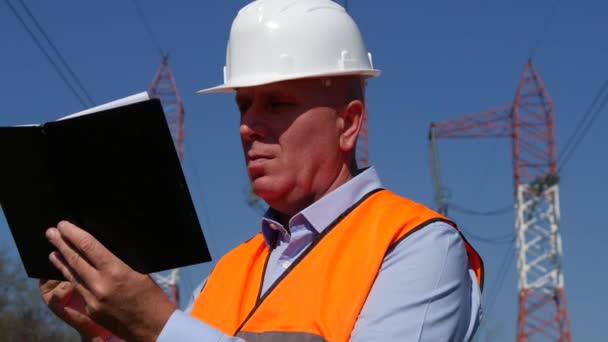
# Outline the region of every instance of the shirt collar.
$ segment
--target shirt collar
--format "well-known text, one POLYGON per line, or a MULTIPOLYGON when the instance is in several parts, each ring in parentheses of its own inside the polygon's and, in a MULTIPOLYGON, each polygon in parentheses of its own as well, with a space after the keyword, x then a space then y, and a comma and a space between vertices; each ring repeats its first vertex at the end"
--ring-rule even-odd
MULTIPOLYGON (((369 167, 348 181, 295 215, 289 220, 289 229, 296 224, 308 224, 312 230, 320 234, 337 218, 344 212, 355 204, 371 191, 381 188, 382 184, 374 167, 369 167)), ((261 223, 263 235, 268 246, 273 246, 277 232, 287 233, 289 231, 277 221, 275 209, 269 208, 263 218, 261 223)))

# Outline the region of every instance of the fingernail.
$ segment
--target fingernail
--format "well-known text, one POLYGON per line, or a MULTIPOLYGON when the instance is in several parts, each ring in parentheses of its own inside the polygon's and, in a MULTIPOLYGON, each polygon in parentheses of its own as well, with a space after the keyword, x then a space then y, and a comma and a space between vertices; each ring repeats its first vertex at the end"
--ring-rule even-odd
POLYGON ((65 229, 67 227, 68 223, 67 221, 60 221, 57 226, 57 227, 61 229, 65 229))
POLYGON ((48 230, 47 228, 46 235, 47 239, 51 240, 57 237, 58 235, 56 228, 49 228, 48 230))

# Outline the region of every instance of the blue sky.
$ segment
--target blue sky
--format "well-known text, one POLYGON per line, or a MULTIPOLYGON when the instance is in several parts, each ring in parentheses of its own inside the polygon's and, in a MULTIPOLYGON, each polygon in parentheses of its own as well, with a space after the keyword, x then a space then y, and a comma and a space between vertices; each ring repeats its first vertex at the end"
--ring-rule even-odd
MULTIPOLYGON (((429 123, 511 103, 525 63, 543 28, 554 0, 389 2, 350 0, 350 12, 360 25, 376 67, 384 70, 382 76, 369 82, 369 155, 387 188, 432 207, 432 187, 426 142, 429 123)), ((226 40, 232 17, 247 1, 149 1, 139 3, 160 43, 170 54, 170 61, 186 110, 185 171, 212 254, 217 258, 258 230, 258 214, 245 204, 246 178, 238 135, 238 115, 231 95, 195 95, 195 91, 221 82, 226 40)), ((142 25, 132 2, 115 0, 92 2, 59 0, 55 1, 28 1, 28 6, 98 104, 147 89, 158 67, 161 57, 142 25)), ((561 174, 561 202, 565 284, 574 340, 595 340, 602 335, 608 298, 605 294, 605 247, 608 240, 603 213, 608 185, 605 179, 608 169, 604 136, 608 118, 603 112, 561 174)), ((555 103, 558 153, 601 84, 608 78, 607 3, 600 0, 560 1, 533 61, 555 103)), ((1 126, 49 121, 81 109, 81 105, 66 87, 3 1, 0 5, 0 74, 1 126)), ((439 141, 444 182, 450 189, 455 203, 479 210, 492 210, 512 203, 511 154, 509 140, 439 141)), ((515 263, 510 263, 485 327, 495 332, 497 342, 514 340, 517 306, 515 263)), ((513 212, 496 217, 482 218, 456 214, 452 217, 467 231, 486 237, 504 236, 514 229, 513 212)), ((483 257, 487 268, 486 299, 495 296, 500 266, 511 245, 492 245, 471 240, 483 257)), ((188 292, 209 272, 210 264, 184 268, 182 286, 188 292)), ((18 257, 4 218, 0 215, 0 242, 14 257, 18 257)))

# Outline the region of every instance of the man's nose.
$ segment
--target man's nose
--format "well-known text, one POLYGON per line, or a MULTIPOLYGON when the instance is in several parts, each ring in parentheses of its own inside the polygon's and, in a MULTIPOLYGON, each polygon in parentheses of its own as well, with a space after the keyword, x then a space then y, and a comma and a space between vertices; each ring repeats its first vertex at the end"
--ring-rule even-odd
POLYGON ((244 114, 243 112, 241 119, 239 132, 241 137, 244 141, 250 141, 257 140, 265 136, 265 132, 264 127, 257 114, 252 109, 248 109, 244 114))

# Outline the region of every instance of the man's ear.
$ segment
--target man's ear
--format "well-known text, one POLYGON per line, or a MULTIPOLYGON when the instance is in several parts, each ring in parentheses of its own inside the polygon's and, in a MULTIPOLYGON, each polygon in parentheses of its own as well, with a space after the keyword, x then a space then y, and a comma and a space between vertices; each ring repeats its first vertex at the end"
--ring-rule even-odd
POLYGON ((343 111, 340 112, 342 123, 340 138, 340 149, 345 152, 354 150, 359 133, 361 129, 366 112, 365 107, 361 100, 353 100, 347 104, 343 111))

